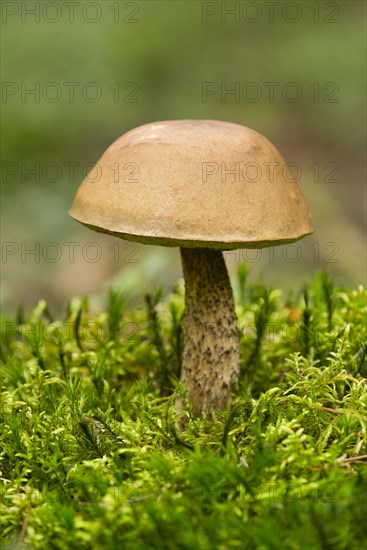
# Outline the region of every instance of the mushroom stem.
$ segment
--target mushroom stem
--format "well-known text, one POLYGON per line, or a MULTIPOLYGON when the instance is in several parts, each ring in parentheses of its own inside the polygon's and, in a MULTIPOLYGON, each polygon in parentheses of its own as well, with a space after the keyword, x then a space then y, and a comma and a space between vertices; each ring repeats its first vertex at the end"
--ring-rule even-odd
POLYGON ((196 414, 203 412, 207 414, 216 409, 222 410, 230 407, 232 385, 239 378, 240 361, 239 334, 233 296, 229 278, 222 252, 217 250, 202 248, 181 248, 181 253, 185 283, 184 343, 181 376, 184 388, 196 414))

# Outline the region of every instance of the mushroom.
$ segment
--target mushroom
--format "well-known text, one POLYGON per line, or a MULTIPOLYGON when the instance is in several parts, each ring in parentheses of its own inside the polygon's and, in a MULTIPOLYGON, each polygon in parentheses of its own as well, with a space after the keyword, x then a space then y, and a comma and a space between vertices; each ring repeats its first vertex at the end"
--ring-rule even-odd
POLYGON ((240 365, 239 332, 230 282, 222 252, 242 248, 259 248, 289 243, 313 232, 310 213, 301 192, 290 174, 283 158, 268 140, 258 133, 242 125, 212 120, 178 120, 146 124, 124 134, 108 148, 80 186, 70 212, 71 216, 89 228, 141 243, 180 247, 185 285, 184 343, 181 373, 182 383, 195 414, 208 414, 217 409, 222 410, 230 407, 232 386, 239 379, 240 365))

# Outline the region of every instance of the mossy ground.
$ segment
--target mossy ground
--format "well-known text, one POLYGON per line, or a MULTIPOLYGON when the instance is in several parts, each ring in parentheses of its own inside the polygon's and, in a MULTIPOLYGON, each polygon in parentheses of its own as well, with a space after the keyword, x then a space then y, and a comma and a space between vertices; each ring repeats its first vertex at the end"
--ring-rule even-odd
POLYGON ((367 367, 366 290, 336 288, 326 275, 320 275, 297 296, 284 297, 279 290, 268 290, 261 284, 247 284, 245 267, 241 266, 236 284, 236 301, 241 337, 242 371, 231 411, 215 414, 212 420, 193 417, 188 404, 184 412, 186 422, 183 431, 177 430, 177 419, 173 405, 179 372, 182 342, 183 287, 179 285, 168 297, 159 292, 148 295, 142 305, 130 312, 117 292, 110 292, 105 312, 98 314, 90 312, 87 300, 72 299, 63 320, 52 320, 44 301, 27 317, 20 311, 16 320, 1 319, 2 420, 1 447, 1 515, 3 548, 60 549, 247 549, 364 549, 366 542, 366 441, 367 367))

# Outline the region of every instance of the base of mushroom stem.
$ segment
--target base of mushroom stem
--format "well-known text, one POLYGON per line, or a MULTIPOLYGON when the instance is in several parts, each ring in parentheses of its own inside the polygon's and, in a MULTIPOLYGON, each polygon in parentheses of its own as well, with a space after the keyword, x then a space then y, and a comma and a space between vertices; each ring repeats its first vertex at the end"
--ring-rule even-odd
POLYGON ((230 408, 232 385, 239 379, 240 361, 239 332, 231 286, 222 251, 204 248, 193 249, 181 248, 181 254, 185 284, 184 346, 182 360, 181 379, 188 398, 192 405, 195 414, 210 413, 214 410, 224 410, 230 408))

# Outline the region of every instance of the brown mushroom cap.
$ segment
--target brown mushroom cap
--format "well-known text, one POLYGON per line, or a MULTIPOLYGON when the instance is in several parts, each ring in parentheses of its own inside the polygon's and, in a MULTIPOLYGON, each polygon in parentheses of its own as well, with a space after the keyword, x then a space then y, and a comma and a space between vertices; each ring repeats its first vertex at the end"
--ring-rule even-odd
POLYGON ((248 247, 257 248, 289 243, 313 232, 309 209, 283 158, 268 140, 258 133, 242 125, 212 120, 179 120, 146 124, 124 134, 109 147, 80 186, 70 213, 73 218, 93 229, 143 243, 170 246, 214 248, 224 250, 248 247))

